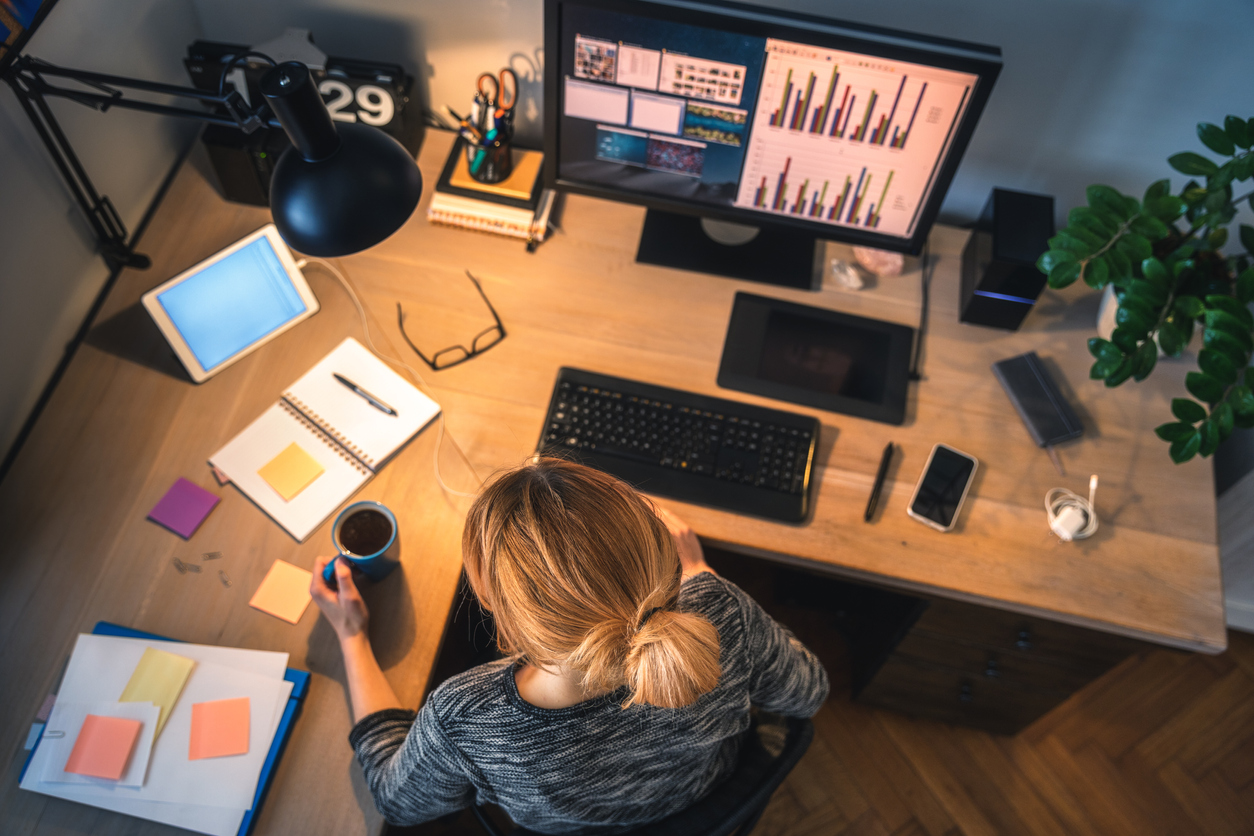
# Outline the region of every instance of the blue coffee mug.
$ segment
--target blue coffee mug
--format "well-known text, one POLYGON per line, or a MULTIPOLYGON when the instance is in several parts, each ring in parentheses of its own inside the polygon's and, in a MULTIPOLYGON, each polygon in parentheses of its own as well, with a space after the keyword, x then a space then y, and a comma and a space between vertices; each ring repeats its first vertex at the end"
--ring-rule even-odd
POLYGON ((376 581, 383 579, 399 564, 400 543, 396 518, 392 511, 377 501, 359 501, 348 506, 337 517, 332 528, 332 540, 337 553, 336 557, 327 563, 322 573, 324 581, 330 584, 334 583, 335 561, 341 559, 346 560, 370 579, 376 581), (370 554, 358 554, 345 547, 341 539, 341 531, 345 522, 356 513, 367 510, 374 511, 386 517, 391 527, 390 536, 382 547, 370 554))

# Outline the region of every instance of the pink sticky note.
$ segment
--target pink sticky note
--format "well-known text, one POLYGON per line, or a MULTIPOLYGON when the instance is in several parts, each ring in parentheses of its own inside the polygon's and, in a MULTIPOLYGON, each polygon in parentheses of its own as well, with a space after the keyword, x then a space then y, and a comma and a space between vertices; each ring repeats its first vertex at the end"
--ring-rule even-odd
POLYGON ((88 714, 85 719, 64 769, 65 772, 114 780, 121 778, 143 724, 137 720, 88 714))
POLYGON ((186 539, 191 536, 219 501, 218 497, 183 478, 179 478, 150 512, 148 518, 162 525, 186 539))
POLYGON ((250 701, 248 697, 193 703, 189 747, 189 759, 193 760, 233 755, 245 754, 249 751, 250 715, 250 701))

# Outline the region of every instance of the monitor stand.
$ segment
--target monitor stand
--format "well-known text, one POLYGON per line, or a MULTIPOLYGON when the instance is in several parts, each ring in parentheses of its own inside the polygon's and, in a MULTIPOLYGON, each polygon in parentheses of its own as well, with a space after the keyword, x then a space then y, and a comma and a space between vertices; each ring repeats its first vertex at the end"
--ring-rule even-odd
POLYGON ((755 227, 648 209, 636 258, 640 262, 808 290, 817 288, 820 275, 817 236, 773 223, 755 227))

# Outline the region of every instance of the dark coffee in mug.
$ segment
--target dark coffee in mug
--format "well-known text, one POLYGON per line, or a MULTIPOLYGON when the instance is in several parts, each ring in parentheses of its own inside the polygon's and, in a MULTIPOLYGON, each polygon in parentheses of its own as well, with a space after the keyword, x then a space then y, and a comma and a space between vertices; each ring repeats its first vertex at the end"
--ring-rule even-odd
POLYGON ((340 546, 351 554, 359 556, 372 556, 386 547, 393 534, 392 522, 386 515, 377 510, 366 508, 354 512, 345 518, 339 529, 338 536, 340 546))

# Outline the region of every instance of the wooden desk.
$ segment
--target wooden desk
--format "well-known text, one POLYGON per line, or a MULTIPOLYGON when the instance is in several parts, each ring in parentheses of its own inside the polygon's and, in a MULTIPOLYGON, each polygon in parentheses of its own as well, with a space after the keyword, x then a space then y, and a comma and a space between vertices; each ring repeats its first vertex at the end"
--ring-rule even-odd
MULTIPOLYGON (((204 460, 345 335, 363 336, 344 290, 317 266, 305 270, 323 306, 319 314, 201 386, 189 383, 135 304, 143 291, 268 221, 266 212, 223 202, 208 184, 194 158, 181 172, 143 243, 154 268, 123 273, 88 343, 79 352, 0 492, 0 704, 10 707, 0 725, 0 745, 8 756, 0 799, 0 831, 170 833, 166 828, 16 790, 22 742, 34 711, 54 684, 76 634, 102 618, 191 641, 288 651, 293 665, 315 673, 311 691, 258 822, 257 833, 375 833, 381 824, 345 740, 350 724, 342 666, 332 633, 312 606, 296 627, 252 610, 246 602, 275 557, 307 567, 330 546, 327 525, 298 545, 233 488, 216 488, 204 460), (180 475, 213 489, 224 500, 189 543, 145 520, 145 513, 180 475), (215 571, 180 576, 170 563, 219 550, 232 587, 220 585, 215 571)), ((1148 382, 1111 391, 1088 379, 1084 340, 1092 331, 1096 299, 1047 292, 1021 332, 1009 334, 956 323, 958 259, 966 233, 938 227, 931 240, 936 266, 922 383, 912 388, 907 424, 900 428, 810 409, 823 421, 814 520, 802 526, 776 524, 667 501, 712 543, 928 596, 950 598, 1187 649, 1218 653, 1226 646, 1210 464, 1201 460, 1174 467, 1150 429, 1164 420, 1189 364, 1166 361, 1148 382), (1085 416, 1087 436, 1059 451, 1070 475, 1061 478, 1032 442, 990 372, 989 363, 1031 348, 1053 361, 1085 416), (938 534, 906 518, 904 506, 932 443, 942 440, 978 456, 983 464, 956 532, 938 534), (1090 472, 1100 473, 1101 530, 1090 541, 1060 546, 1047 533, 1041 500, 1057 484, 1083 492, 1090 472), (873 525, 861 519, 880 453, 890 438, 901 446, 873 525)), ((857 293, 791 291, 635 264, 634 251, 644 212, 639 207, 569 197, 559 233, 530 256, 514 241, 425 223, 427 193, 411 223, 383 245, 339 262, 363 297, 378 347, 419 367, 445 411, 449 433, 469 456, 473 474, 446 440, 438 455, 446 482, 467 491, 495 469, 522 461, 534 449, 557 368, 565 364, 762 404, 772 401, 717 389, 715 375, 734 294, 741 289, 915 325, 919 306, 918 271, 857 293), (463 272, 469 267, 479 278, 509 331, 505 341, 471 362, 434 374, 418 363, 398 336, 395 305, 403 302, 408 333, 427 351, 464 341, 491 321, 463 272)), ((415 705, 424 691, 458 582, 460 526, 467 502, 441 492, 433 477, 434 427, 417 438, 358 495, 387 502, 401 520, 404 572, 368 593, 378 654, 401 699, 415 705)), ((431 132, 420 159, 429 190, 451 143, 451 135, 431 132)))

